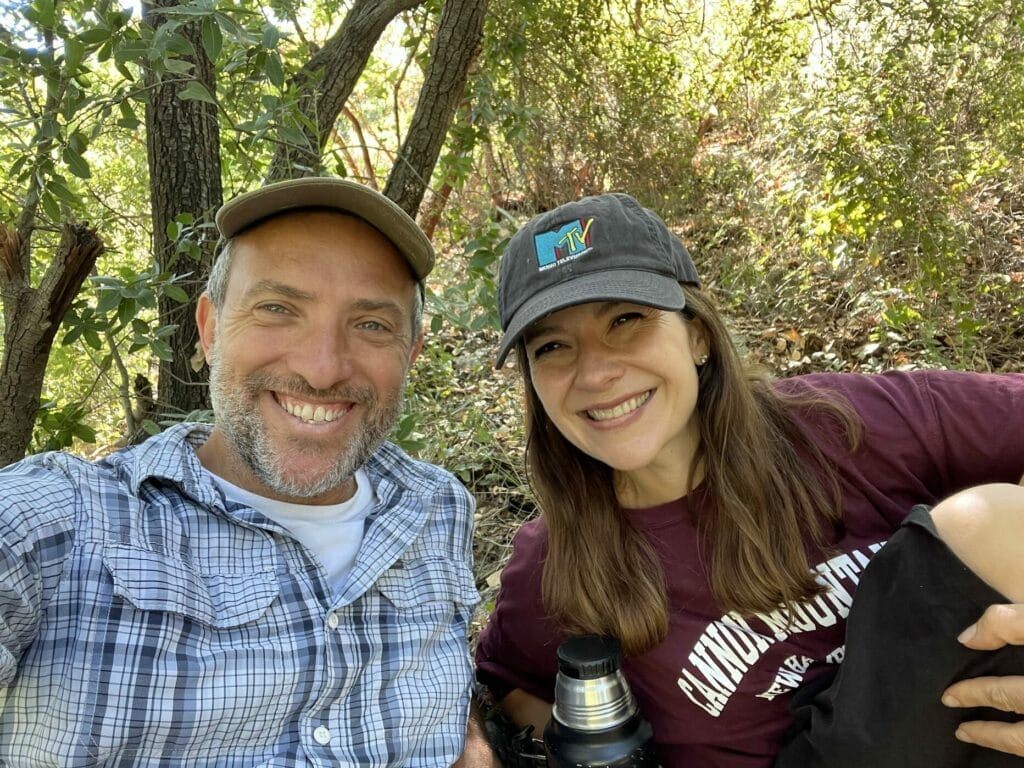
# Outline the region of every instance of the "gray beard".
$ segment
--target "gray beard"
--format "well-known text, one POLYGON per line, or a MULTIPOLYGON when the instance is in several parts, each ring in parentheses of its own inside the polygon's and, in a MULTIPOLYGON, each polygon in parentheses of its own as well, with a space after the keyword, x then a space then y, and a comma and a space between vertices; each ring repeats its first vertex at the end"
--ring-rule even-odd
POLYGON ((384 441, 399 418, 404 404, 405 377, 395 397, 380 402, 372 388, 345 385, 322 391, 313 389, 301 378, 279 378, 263 373, 250 374, 238 388, 227 380, 218 362, 216 339, 209 355, 210 374, 209 381, 210 396, 215 416, 215 424, 235 451, 236 455, 261 483, 280 495, 297 498, 314 498, 344 486, 384 441), (307 399, 350 400, 363 406, 366 413, 366 421, 350 443, 342 447, 332 466, 318 478, 296 479, 287 477, 285 459, 276 452, 272 441, 267 434, 255 403, 259 393, 266 390, 286 392, 307 399))

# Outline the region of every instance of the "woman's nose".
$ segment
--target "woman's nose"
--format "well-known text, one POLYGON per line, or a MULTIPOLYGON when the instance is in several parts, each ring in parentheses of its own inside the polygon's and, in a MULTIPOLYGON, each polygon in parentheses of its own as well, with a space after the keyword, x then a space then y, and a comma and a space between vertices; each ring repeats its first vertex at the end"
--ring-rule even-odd
POLYGON ((621 376, 623 367, 617 355, 603 345, 591 343, 584 343, 579 346, 576 361, 576 384, 581 387, 592 389, 600 389, 621 376))

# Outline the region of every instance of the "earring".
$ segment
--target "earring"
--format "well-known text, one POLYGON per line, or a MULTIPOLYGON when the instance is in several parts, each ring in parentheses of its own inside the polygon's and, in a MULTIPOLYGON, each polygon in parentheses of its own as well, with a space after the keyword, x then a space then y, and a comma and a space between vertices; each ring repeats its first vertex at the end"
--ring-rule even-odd
POLYGON ((695 363, 697 367, 701 367, 707 363, 709 359, 709 355, 707 353, 703 353, 696 359, 695 363))

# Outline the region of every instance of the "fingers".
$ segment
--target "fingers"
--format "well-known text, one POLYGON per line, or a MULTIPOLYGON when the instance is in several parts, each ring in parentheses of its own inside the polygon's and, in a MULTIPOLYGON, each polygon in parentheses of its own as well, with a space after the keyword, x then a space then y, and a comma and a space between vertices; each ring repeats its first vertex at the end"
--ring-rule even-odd
POLYGON ((961 741, 1024 757, 1024 722, 1018 723, 1006 723, 987 721, 970 721, 962 723, 956 732, 956 737, 961 741))
POLYGON ((943 704, 952 707, 972 707, 983 706, 1024 715, 1024 676, 989 676, 968 679, 960 681, 947 688, 942 697, 943 704))
POLYGON ((965 629, 958 639, 961 643, 970 648, 978 650, 994 650, 1008 644, 1017 645, 1024 645, 1024 605, 1020 604, 991 605, 976 623, 965 629))
MULTIPOLYGON (((1024 676, 987 676, 960 681, 946 689, 941 700, 948 707, 988 707, 1011 713, 1024 714, 1024 676)), ((1024 605, 1020 604, 991 605, 976 623, 967 628, 957 639, 966 646, 978 650, 994 650, 1007 645, 1024 645, 1024 605)), ((1024 757, 1024 722, 1008 723, 992 721, 970 721, 960 724, 955 736, 962 741, 1024 757)))

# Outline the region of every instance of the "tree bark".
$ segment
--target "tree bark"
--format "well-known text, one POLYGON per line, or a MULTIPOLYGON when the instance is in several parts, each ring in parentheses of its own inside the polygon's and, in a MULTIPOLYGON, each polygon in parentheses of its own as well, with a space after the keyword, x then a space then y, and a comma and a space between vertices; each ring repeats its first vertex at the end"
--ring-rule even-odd
POLYGON ((488 0, 446 0, 431 48, 430 62, 408 133, 383 192, 414 218, 422 200, 454 113, 461 101, 470 66, 479 53, 488 0))
POLYGON ((3 268, 3 305, 5 320, 3 357, 0 361, 0 418, 0 467, 22 458, 31 440, 50 351, 61 321, 105 247, 94 229, 83 223, 63 224, 61 242, 38 287, 32 288, 20 255, 28 252, 28 239, 0 224, 0 262, 3 268))
POLYGON ((421 4, 424 0, 356 0, 336 33, 303 67, 290 85, 298 94, 297 107, 302 116, 295 127, 306 138, 302 146, 282 141, 278 145, 266 179, 272 181, 316 175, 320 172, 322 151, 332 133, 336 120, 364 70, 376 44, 388 24, 400 13, 421 4))
MULTIPOLYGON (((147 149, 150 178, 153 253, 161 272, 191 273, 191 281, 183 286, 191 299, 186 305, 165 297, 160 298, 159 313, 161 323, 177 325, 174 334, 167 339, 173 351, 173 359, 160 361, 156 409, 158 413, 182 415, 209 407, 205 369, 193 370, 192 361, 197 352, 198 334, 195 322, 196 303, 213 258, 216 241, 213 217, 223 198, 220 170, 220 147, 216 105, 201 100, 181 100, 178 94, 191 80, 165 76, 161 79, 149 71, 146 78, 150 91, 146 107, 147 149), (194 238, 199 242, 199 258, 195 261, 183 252, 179 253, 167 233, 168 224, 181 214, 191 214, 194 224, 194 238)), ((195 56, 188 59, 194 66, 193 77, 213 96, 216 92, 214 69, 203 47, 199 23, 189 23, 180 30, 194 48, 195 56)), ((151 0, 143 6, 143 19, 155 28, 166 22, 160 9, 177 6, 179 0, 151 0)))

